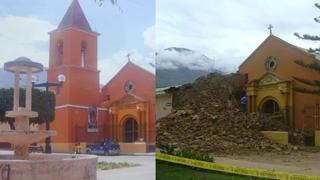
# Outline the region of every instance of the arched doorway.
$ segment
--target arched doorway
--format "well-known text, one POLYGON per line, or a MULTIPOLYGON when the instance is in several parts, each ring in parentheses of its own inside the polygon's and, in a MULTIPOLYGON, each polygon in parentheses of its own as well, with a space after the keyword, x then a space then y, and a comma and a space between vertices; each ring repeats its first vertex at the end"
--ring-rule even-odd
POLYGON ((138 125, 137 121, 133 118, 127 118, 124 123, 124 141, 127 142, 135 142, 138 138, 138 125))
POLYGON ((261 112, 264 113, 273 113, 280 112, 280 109, 278 104, 275 100, 271 99, 270 99, 266 101, 262 104, 261 112))

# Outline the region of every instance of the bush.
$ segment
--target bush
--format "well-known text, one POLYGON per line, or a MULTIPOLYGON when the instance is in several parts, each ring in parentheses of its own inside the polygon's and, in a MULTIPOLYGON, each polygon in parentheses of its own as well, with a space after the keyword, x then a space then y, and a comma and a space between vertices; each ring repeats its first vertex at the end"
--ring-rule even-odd
POLYGON ((199 153, 188 150, 177 150, 176 148, 172 147, 162 147, 160 151, 162 153, 186 158, 209 162, 214 162, 214 158, 210 155, 207 153, 199 153))
MULTIPOLYGON (((45 104, 45 91, 37 89, 33 89, 32 92, 32 111, 35 111, 39 113, 39 117, 30 119, 30 123, 43 123, 45 120, 45 116, 46 112, 45 109, 46 105, 45 104)), ((1 88, 0 91, 0 121, 3 122, 9 122, 9 123, 14 121, 14 119, 9 118, 5 117, 5 112, 7 111, 11 111, 13 108, 13 88, 7 89, 1 88)), ((51 122, 54 118, 55 110, 55 94, 51 92, 49 92, 49 119, 51 122)), ((20 88, 20 107, 24 107, 25 105, 25 89, 20 88)))
POLYGON ((97 169, 102 170, 108 170, 113 169, 124 168, 133 167, 140 166, 140 164, 135 164, 124 162, 114 163, 116 162, 108 162, 102 161, 104 162, 98 162, 97 167, 97 169))

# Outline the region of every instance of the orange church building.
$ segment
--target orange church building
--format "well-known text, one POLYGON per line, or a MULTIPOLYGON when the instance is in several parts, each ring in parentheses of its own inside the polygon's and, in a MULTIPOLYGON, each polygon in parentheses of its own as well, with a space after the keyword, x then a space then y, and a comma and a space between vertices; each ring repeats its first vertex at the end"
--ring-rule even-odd
POLYGON ((315 62, 319 62, 320 58, 316 55, 311 53, 304 49, 291 44, 271 34, 262 42, 262 43, 239 67, 239 72, 246 77, 247 111, 252 112, 256 112, 256 111, 268 113, 279 112, 283 114, 286 123, 296 128, 303 129, 313 133, 316 130, 320 130, 320 96, 312 94, 301 93, 301 92, 295 90, 296 87, 310 89, 314 89, 314 87, 306 85, 293 78, 296 77, 311 80, 320 80, 318 72, 312 70, 301 66, 295 63, 296 60, 302 60, 307 64, 315 62))
MULTIPOLYGON (((78 0, 73 0, 65 15, 56 30, 50 31, 50 53, 48 75, 48 82, 57 82, 57 76, 61 74, 65 76, 66 80, 63 85, 56 94, 56 105, 55 118, 51 125, 51 129, 58 132, 57 136, 52 137, 52 147, 54 152, 71 152, 75 150, 75 143, 94 143, 105 138, 115 139, 119 142, 122 153, 146 152, 153 148, 155 141, 155 75, 129 61, 101 90, 99 84, 99 71, 97 65, 97 41, 99 33, 93 32, 79 4, 78 0)), ((56 88, 50 89, 56 92, 56 88)))

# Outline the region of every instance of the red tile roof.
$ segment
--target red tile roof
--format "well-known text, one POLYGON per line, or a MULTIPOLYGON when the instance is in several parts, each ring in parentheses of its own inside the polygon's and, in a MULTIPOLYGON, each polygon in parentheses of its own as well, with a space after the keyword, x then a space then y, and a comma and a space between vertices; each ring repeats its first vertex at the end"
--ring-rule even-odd
POLYGON ((67 28, 73 27, 76 28, 90 32, 92 32, 91 28, 88 22, 80 5, 78 1, 79 0, 73 0, 67 11, 59 25, 58 28, 60 30, 67 28))

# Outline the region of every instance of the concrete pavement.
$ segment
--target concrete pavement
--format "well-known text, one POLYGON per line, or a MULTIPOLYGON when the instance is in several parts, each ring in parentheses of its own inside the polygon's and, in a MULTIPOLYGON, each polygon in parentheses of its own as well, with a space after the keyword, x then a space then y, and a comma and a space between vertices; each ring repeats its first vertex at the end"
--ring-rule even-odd
POLYGON ((306 167, 302 167, 286 165, 274 164, 269 163, 255 162, 243 160, 237 160, 228 158, 216 157, 215 160, 216 163, 231 165, 239 167, 243 167, 250 168, 267 170, 274 171, 282 172, 286 172, 296 174, 311 175, 315 176, 319 176, 320 174, 318 168, 314 167, 315 168, 306 167))

